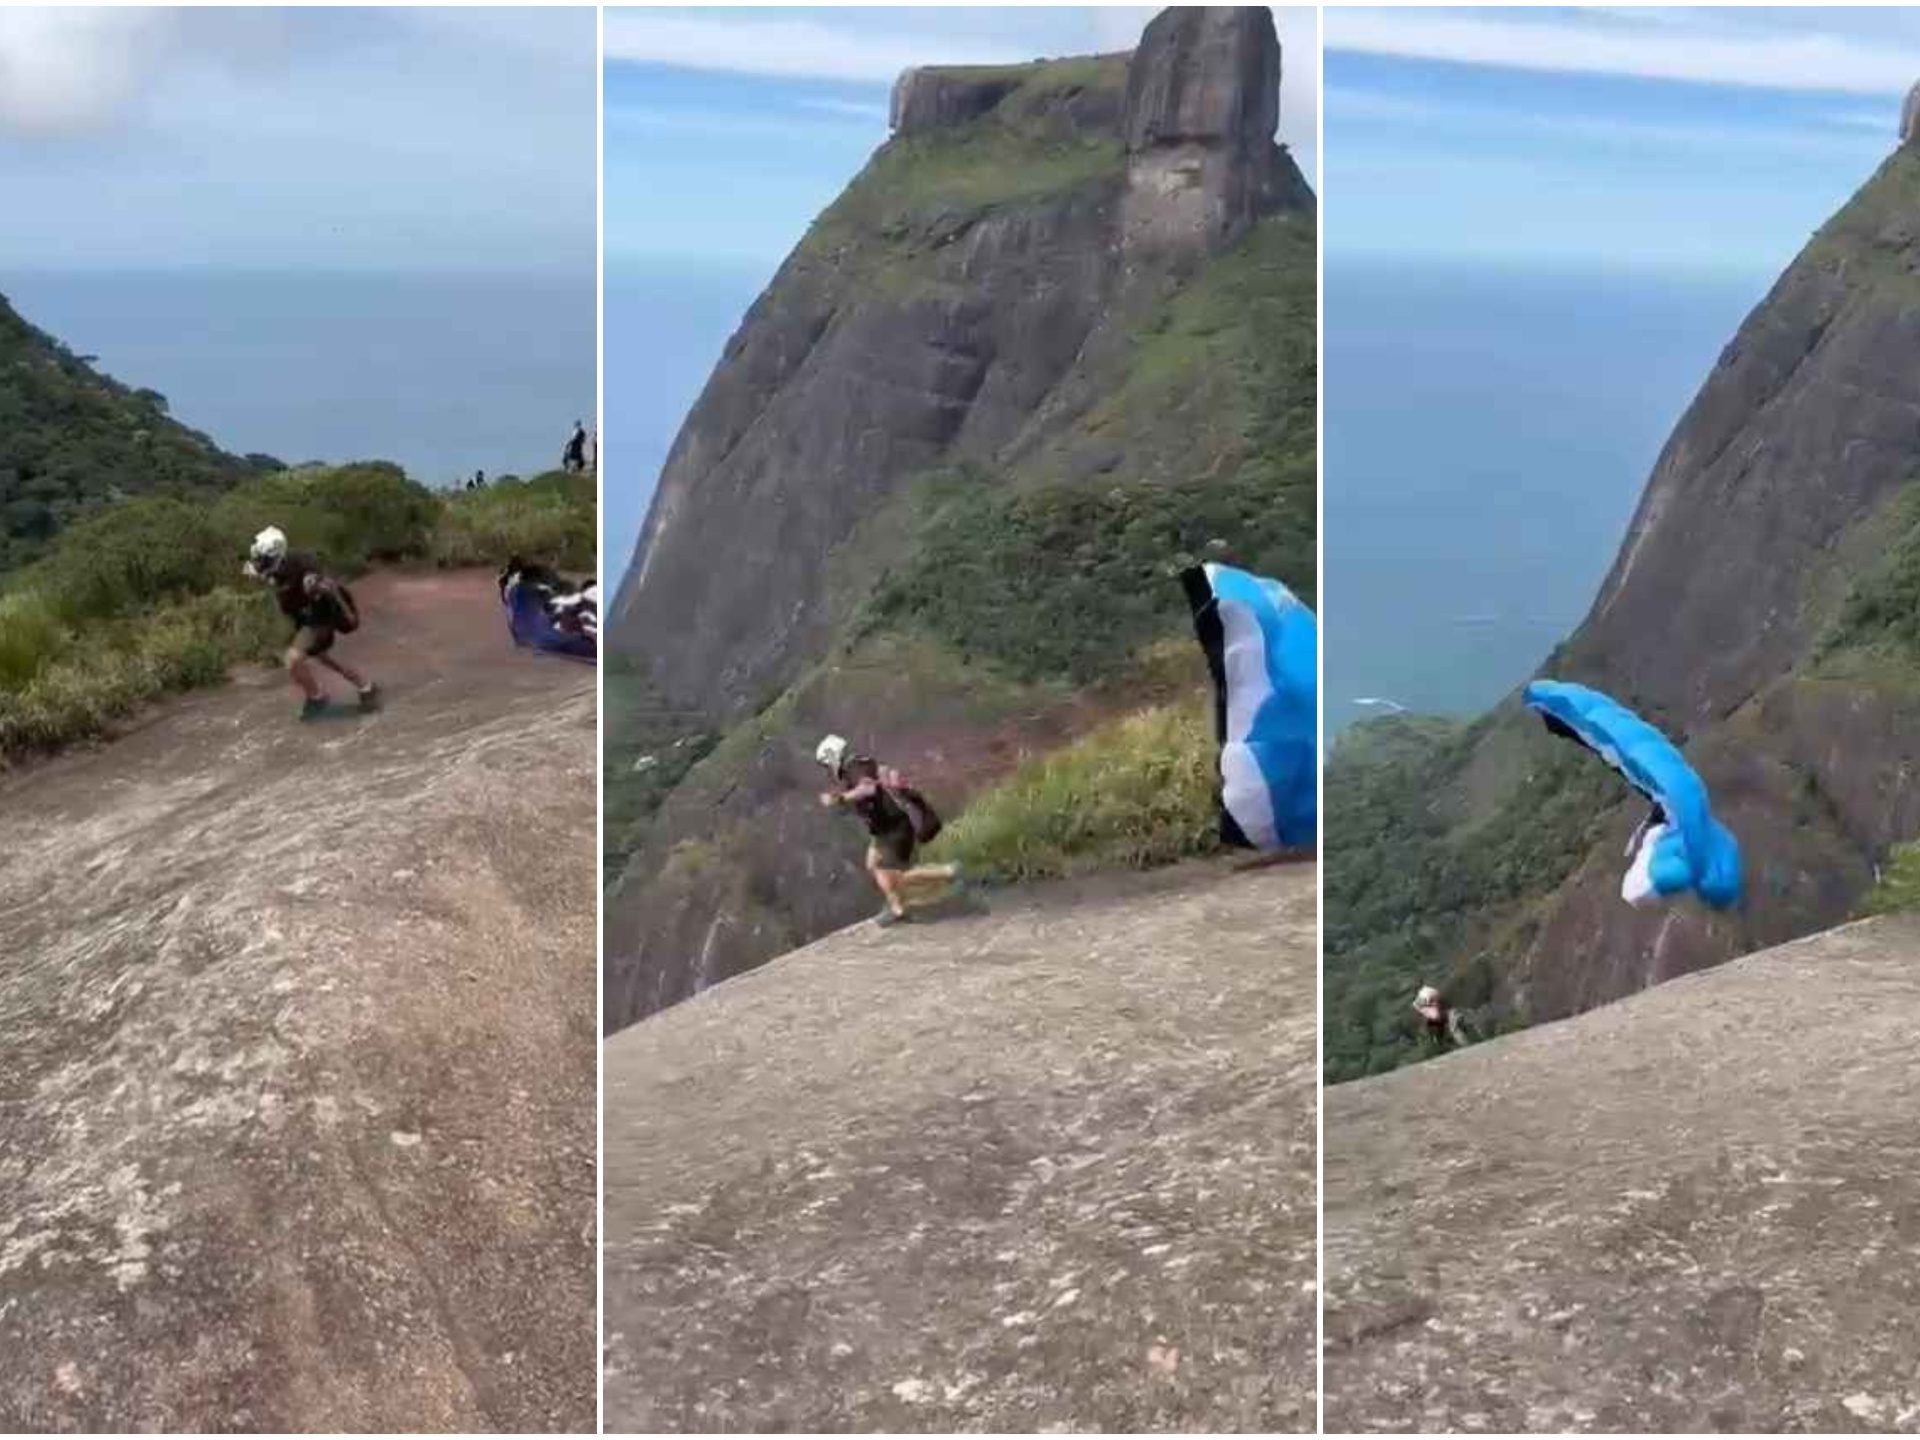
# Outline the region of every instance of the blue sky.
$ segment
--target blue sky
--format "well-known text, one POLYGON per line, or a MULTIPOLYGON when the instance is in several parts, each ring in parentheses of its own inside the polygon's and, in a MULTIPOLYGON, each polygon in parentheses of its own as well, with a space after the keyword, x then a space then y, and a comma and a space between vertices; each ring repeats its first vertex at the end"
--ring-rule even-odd
MULTIPOLYGON (((946 8, 632 9, 607 11, 606 216, 608 262, 641 261, 741 267, 768 274, 886 136, 888 91, 899 70, 915 64, 1006 62, 1131 48, 1155 11, 1152 7, 946 8)), ((1317 86, 1311 10, 1277 11, 1285 50, 1281 134, 1312 174, 1317 86)))
POLYGON ((1901 97, 1920 74, 1920 12, 1884 10, 1422 10, 1328 10, 1325 23, 1326 183, 1322 186, 1329 264, 1352 258, 1522 261, 1533 265, 1772 276, 1893 148, 1901 97))
POLYGON ((589 8, 356 10, 320 9, 0 10, 0 190, 7 212, 0 230, 0 276, 7 269, 162 269, 187 266, 284 269, 592 272, 595 258, 595 13, 589 8))

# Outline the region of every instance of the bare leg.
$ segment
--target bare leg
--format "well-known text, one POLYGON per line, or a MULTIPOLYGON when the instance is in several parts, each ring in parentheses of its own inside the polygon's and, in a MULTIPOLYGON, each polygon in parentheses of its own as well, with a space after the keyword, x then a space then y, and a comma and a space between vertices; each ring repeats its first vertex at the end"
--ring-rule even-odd
POLYGON ((912 889, 943 887, 951 882, 958 872, 958 866, 951 864, 930 866, 919 866, 904 872, 896 872, 895 887, 902 892, 912 889))
POLYGON ((286 667, 293 682, 307 701, 314 701, 323 698, 323 690, 314 674, 311 659, 297 648, 289 648, 284 657, 286 667))
POLYGON ((366 691, 370 684, 362 673, 329 653, 313 657, 322 665, 347 680, 359 691, 366 691))
POLYGON ((890 912, 897 918, 906 914, 906 904, 899 891, 900 872, 887 869, 878 864, 871 856, 867 868, 876 886, 880 891, 890 912))

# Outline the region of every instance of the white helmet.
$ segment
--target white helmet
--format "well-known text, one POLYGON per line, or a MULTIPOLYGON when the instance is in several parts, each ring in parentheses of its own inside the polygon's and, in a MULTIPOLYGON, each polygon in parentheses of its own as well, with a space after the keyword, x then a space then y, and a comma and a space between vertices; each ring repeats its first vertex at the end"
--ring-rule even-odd
POLYGON ((1423 985, 1418 992, 1413 1007, 1422 1011, 1428 1011, 1437 1008, 1441 1001, 1441 996, 1439 991, 1431 985, 1423 985))
POLYGON ((830 733, 820 741, 815 752, 816 761, 821 765, 831 770, 839 770, 848 749, 848 742, 842 737, 830 733))
POLYGON ((269 526, 258 533, 254 539, 250 551, 250 558, 256 570, 264 570, 284 557, 287 550, 287 541, 283 532, 276 527, 269 526))

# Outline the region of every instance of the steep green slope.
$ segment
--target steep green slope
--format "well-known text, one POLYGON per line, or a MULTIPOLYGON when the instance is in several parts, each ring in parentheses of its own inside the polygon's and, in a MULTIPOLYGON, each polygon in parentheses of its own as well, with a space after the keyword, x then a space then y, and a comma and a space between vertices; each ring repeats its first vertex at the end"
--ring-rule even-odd
POLYGON ((208 492, 229 486, 249 474, 278 466, 266 457, 239 458, 222 452, 211 440, 169 418, 165 399, 155 391, 130 389, 95 371, 89 363, 26 321, 0 296, 0 575, 39 555, 63 526, 93 507, 113 500, 160 492, 208 492))

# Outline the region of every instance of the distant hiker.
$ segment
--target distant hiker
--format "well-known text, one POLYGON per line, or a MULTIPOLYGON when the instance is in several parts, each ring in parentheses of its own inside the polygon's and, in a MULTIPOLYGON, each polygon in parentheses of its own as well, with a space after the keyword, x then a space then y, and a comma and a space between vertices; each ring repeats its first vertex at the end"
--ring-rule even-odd
POLYGON ((360 620, 352 595, 343 584, 323 574, 311 557, 288 550, 286 536, 278 528, 268 527, 255 536, 245 568, 247 574, 272 584, 280 608, 296 627, 283 661, 303 700, 300 719, 311 719, 326 711, 328 700, 313 667, 316 663, 354 685, 361 710, 376 709, 380 692, 372 681, 330 653, 337 635, 358 629, 360 620))
POLYGON ((952 887, 959 877, 958 865, 913 866, 917 846, 937 836, 941 821, 921 792, 904 782, 897 771, 882 766, 872 757, 849 753, 848 741, 838 735, 827 735, 814 752, 817 762, 830 772, 838 789, 820 794, 820 803, 826 808, 849 807, 865 822, 870 838, 865 864, 887 907, 876 922, 888 926, 908 917, 907 889, 934 881, 952 887))
POLYGON ((574 430, 563 452, 563 469, 569 473, 579 473, 586 469, 587 434, 582 421, 576 420, 574 430))
POLYGON ((1438 1054, 1465 1045, 1467 1037, 1458 1013, 1432 985, 1422 985, 1418 992, 1412 1008, 1422 1017, 1425 1040, 1438 1054))
POLYGON ((470 490, 484 489, 486 485, 486 479, 483 469, 477 469, 466 487, 470 490))

